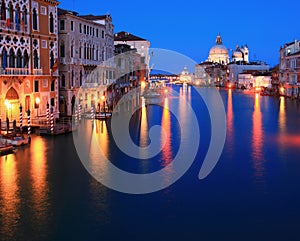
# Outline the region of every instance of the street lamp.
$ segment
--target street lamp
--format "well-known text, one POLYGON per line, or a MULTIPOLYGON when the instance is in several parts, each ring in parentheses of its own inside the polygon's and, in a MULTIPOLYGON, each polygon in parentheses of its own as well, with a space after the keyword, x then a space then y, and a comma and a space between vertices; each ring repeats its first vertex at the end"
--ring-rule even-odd
POLYGON ((106 99, 104 94, 103 96, 102 94, 101 99, 103 102, 104 109, 105 119, 106 117, 106 112, 105 105, 105 101, 106 99))
POLYGON ((5 99, 6 113, 6 118, 8 118, 8 110, 10 106, 10 104, 8 100, 6 99, 5 99))
POLYGON ((35 99, 35 107, 37 110, 37 118, 38 116, 38 110, 40 102, 40 98, 38 97, 37 97, 35 99))

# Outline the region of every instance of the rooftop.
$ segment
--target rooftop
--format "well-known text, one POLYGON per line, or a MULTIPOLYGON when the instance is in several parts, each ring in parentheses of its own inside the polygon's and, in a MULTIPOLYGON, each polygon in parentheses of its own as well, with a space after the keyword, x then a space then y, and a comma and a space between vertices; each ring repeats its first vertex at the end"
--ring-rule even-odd
POLYGON ((116 41, 147 41, 147 40, 134 35, 128 32, 122 31, 123 32, 116 33, 114 39, 116 41))

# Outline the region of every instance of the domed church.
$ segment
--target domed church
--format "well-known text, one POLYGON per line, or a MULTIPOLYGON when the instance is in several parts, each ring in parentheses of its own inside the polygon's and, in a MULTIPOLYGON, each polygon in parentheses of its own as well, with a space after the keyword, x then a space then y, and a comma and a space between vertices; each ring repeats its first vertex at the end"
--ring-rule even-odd
POLYGON ((228 49, 223 45, 222 38, 219 33, 216 39, 216 44, 210 49, 209 54, 208 61, 223 64, 228 64, 230 61, 228 51, 228 49))

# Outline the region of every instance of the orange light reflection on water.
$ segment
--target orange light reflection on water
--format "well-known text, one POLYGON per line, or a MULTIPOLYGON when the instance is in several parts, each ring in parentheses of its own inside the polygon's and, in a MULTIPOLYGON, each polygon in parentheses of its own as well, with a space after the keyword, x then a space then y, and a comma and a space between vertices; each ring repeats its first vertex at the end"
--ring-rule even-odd
POLYGON ((263 141, 262 116, 260 105, 260 95, 256 93, 255 98, 254 110, 252 118, 253 127, 252 134, 252 149, 253 153, 252 153, 254 164, 253 162, 255 172, 254 175, 257 182, 259 182, 263 183, 264 181, 264 174, 265 170, 264 165, 264 159, 262 149, 263 145, 263 141))
POLYGON ((227 112, 227 137, 229 140, 230 148, 234 147, 233 146, 232 139, 233 141, 233 114, 232 97, 232 91, 230 88, 228 91, 227 112))
POLYGON ((0 179, 1 187, 1 205, 0 203, 1 211, 1 217, 0 221, 1 225, 1 229, 0 236, 2 232, 6 236, 11 235, 13 241, 15 230, 16 230, 16 226, 20 217, 18 210, 18 207, 20 202, 18 180, 18 175, 16 167, 16 161, 15 155, 9 155, 1 157, 1 175, 0 179))
POLYGON ((46 142, 42 137, 37 137, 32 139, 30 150, 31 159, 30 166, 30 171, 32 182, 32 196, 34 208, 33 207, 34 213, 34 217, 37 222, 41 226, 47 224, 47 214, 48 202, 49 202, 48 198, 49 186, 48 188, 47 175, 48 169, 46 157, 46 142))

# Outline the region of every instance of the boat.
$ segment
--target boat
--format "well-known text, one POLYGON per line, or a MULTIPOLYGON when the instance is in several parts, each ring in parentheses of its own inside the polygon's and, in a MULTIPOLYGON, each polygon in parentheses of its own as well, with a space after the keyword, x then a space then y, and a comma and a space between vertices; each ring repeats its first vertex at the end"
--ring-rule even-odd
POLYGON ((4 135, 1 135, 0 137, 2 141, 2 143, 11 144, 9 145, 18 146, 23 146, 29 144, 29 140, 23 136, 4 135))
POLYGON ((111 117, 112 115, 112 113, 110 112, 97 112, 95 115, 95 119, 106 119, 111 117))
POLYGON ((12 153, 13 153, 14 149, 14 146, 9 144, 0 143, 0 155, 3 156, 1 155, 6 155, 12 153))

